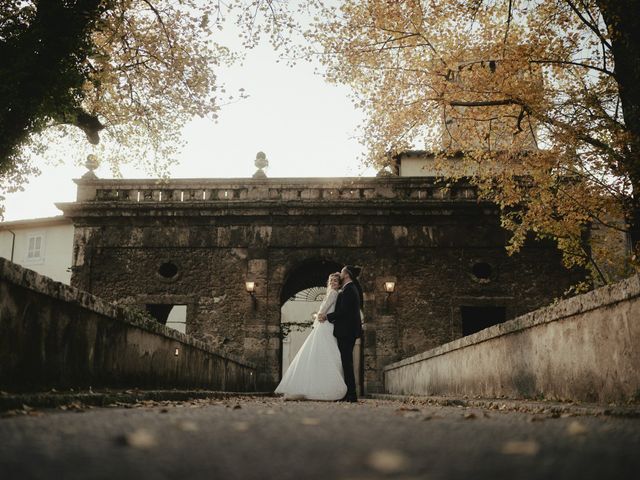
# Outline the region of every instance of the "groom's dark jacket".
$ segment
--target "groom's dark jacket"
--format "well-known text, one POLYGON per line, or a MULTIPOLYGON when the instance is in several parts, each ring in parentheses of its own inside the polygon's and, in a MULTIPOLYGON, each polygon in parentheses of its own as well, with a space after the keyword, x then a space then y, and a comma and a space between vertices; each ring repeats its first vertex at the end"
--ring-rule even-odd
POLYGON ((354 282, 350 282, 340 291, 337 298, 334 312, 327 314, 327 318, 334 326, 334 336, 338 338, 357 338, 361 336, 362 332, 360 310, 360 296, 357 288, 354 282))

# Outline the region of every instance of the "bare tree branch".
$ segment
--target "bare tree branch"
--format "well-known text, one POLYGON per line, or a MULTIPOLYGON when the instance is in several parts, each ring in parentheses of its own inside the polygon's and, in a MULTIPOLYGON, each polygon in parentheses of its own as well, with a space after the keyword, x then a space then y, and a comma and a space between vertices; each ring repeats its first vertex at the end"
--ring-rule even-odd
POLYGON ((575 61, 564 60, 548 59, 535 59, 528 62, 535 64, 547 64, 570 65, 577 66, 585 68, 595 70, 615 78, 615 72, 609 70, 603 67, 599 67, 575 61))
POLYGON ((610 50, 612 49, 611 43, 607 40, 599 29, 596 25, 592 23, 586 18, 584 16, 577 7, 571 0, 565 0, 572 10, 573 10, 583 23, 586 26, 593 31, 603 44, 610 50))
POLYGON ((508 12, 506 28, 503 43, 503 57, 505 52, 511 21, 512 19, 512 6, 513 0, 509 0, 508 8, 508 12))

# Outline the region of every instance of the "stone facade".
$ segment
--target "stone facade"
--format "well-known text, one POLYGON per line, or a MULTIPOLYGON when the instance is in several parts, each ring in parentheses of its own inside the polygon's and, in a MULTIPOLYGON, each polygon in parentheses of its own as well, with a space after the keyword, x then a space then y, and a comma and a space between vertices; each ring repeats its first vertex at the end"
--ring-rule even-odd
POLYGON ((462 336, 462 308, 502 307, 506 320, 537 308, 557 298, 577 277, 560 267, 560 254, 550 245, 532 243, 512 258, 505 253, 506 233, 500 228, 496 206, 477 202, 473 187, 462 183, 451 186, 440 185, 432 178, 344 178, 318 179, 171 180, 163 185, 151 180, 78 180, 78 202, 58 205, 75 224, 72 285, 109 300, 142 308, 149 304, 187 304, 187 333, 217 348, 258 365, 258 388, 272 389, 279 380, 281 357, 281 305, 292 295, 305 288, 322 284, 329 273, 348 263, 362 265, 365 332, 363 340, 361 379, 367 392, 381 391, 383 366, 462 336), (254 299, 245 290, 245 281, 255 281, 256 290, 254 299), (384 290, 384 281, 396 281, 395 291, 388 295, 384 290))

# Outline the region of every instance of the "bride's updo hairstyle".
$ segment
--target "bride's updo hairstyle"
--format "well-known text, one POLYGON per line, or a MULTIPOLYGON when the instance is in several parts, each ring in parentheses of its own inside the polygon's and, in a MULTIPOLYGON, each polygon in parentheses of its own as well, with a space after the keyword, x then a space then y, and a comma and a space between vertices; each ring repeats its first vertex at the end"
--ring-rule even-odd
POLYGON ((327 282, 327 290, 331 289, 331 282, 334 278, 335 279, 338 281, 338 285, 340 282, 340 274, 339 272, 337 273, 333 273, 329 275, 327 282))

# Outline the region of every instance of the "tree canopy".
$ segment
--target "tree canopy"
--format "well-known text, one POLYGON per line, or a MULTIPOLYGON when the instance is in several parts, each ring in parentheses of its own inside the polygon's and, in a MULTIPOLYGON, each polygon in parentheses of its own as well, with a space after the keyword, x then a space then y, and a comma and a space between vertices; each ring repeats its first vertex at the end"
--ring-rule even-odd
POLYGON ((640 157, 640 102, 637 85, 640 81, 640 47, 637 41, 639 0, 476 0, 345 0, 337 8, 314 2, 321 12, 308 36, 320 45, 329 80, 352 86, 356 104, 368 113, 363 136, 371 162, 382 166, 397 153, 420 145, 445 157, 454 149, 465 152, 461 174, 472 172, 483 197, 501 205, 503 225, 512 232, 510 249, 515 252, 532 233, 539 238, 554 238, 563 251, 566 265, 590 266, 601 281, 607 281, 607 269, 595 262, 594 250, 610 248, 605 244, 583 241, 589 225, 622 233, 630 232, 635 243, 639 241, 640 157))
POLYGON ((0 134, 0 177, 5 190, 19 187, 26 177, 38 169, 32 160, 62 137, 86 144, 100 145, 109 149, 107 159, 116 171, 120 163, 135 160, 158 174, 162 173, 180 145, 181 130, 185 123, 196 116, 215 118, 221 106, 234 96, 243 97, 243 92, 228 92, 217 82, 216 69, 240 59, 242 52, 233 51, 216 41, 218 32, 227 24, 236 22, 243 36, 242 47, 251 48, 264 33, 277 46, 279 39, 274 27, 284 20, 284 12, 269 0, 254 2, 236 0, 226 3, 200 0, 22 0, 0 3, 0 134))

